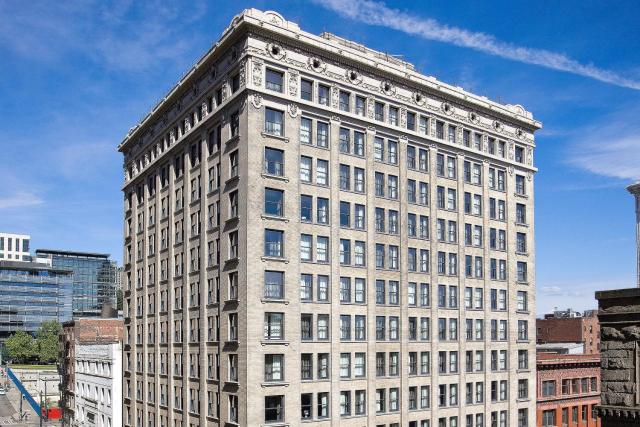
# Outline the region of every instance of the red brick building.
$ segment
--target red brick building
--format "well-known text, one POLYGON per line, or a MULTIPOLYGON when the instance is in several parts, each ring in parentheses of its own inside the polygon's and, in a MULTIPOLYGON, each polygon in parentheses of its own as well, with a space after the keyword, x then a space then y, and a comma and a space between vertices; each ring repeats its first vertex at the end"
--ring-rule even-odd
POLYGON ((570 316, 576 312, 569 311, 563 312, 558 312, 545 316, 545 319, 536 319, 537 341, 538 344, 552 343, 565 343, 572 342, 584 344, 584 354, 599 354, 600 350, 600 330, 597 315, 595 311, 591 311, 585 312, 583 316, 570 316))
POLYGON ((600 419, 595 416, 594 407, 600 403, 600 356, 588 354, 582 355, 565 355, 545 353, 537 353, 537 427, 600 427, 600 419))

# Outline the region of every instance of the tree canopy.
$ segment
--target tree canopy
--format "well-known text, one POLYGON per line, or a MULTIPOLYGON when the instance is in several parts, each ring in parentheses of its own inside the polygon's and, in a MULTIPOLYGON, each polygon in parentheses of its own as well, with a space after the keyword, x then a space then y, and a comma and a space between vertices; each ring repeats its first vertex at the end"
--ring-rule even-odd
POLYGON ((7 356, 15 362, 27 362, 35 360, 41 363, 51 363, 57 360, 59 353, 59 336, 62 330, 60 323, 56 321, 44 321, 34 336, 24 331, 17 331, 7 338, 5 345, 7 356))
POLYGON ((6 339, 5 346, 9 357, 15 361, 22 362, 30 360, 35 354, 35 341, 32 335, 24 331, 17 331, 6 339))
POLYGON ((40 362, 53 362, 57 360, 59 352, 59 336, 62 329, 60 323, 56 321, 47 321, 42 323, 40 328, 36 334, 36 345, 38 354, 37 355, 40 362))

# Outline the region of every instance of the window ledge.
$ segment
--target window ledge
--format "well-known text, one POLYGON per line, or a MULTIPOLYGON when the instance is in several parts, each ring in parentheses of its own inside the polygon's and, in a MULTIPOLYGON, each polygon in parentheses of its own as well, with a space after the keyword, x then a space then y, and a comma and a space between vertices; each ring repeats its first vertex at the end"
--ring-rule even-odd
POLYGON ((272 387, 287 387, 291 384, 288 382, 265 382, 261 383, 261 385, 263 388, 272 387))
POLYGON ((282 216, 271 215, 267 214, 262 214, 261 217, 264 220, 270 220, 279 221, 287 223, 291 221, 287 218, 282 216))
POLYGON ((287 305, 290 304, 290 301, 286 299, 268 298, 261 298, 261 302, 264 304, 270 303, 283 304, 287 305))
POLYGON ((290 263, 289 259, 282 257, 266 256, 262 256, 261 259, 264 262, 268 261, 283 262, 286 264, 290 263))
POLYGON ((263 178, 267 178, 272 179, 283 181, 288 183, 290 181, 289 178, 288 178, 284 176, 276 175, 262 172, 261 175, 263 178))
POLYGON ((227 145, 228 145, 237 141, 240 139, 240 133, 237 133, 237 134, 230 137, 225 143, 227 145))
POLYGON ((290 142, 289 141, 289 138, 284 136, 270 133, 263 131, 261 132, 261 136, 275 139, 280 140, 286 143, 290 142))
POLYGON ((291 343, 289 341, 279 340, 261 340, 261 344, 262 346, 275 345, 282 345, 287 346, 291 343))
POLYGON ((236 176, 231 177, 225 181, 225 185, 229 185, 229 184, 237 181, 240 180, 240 175, 238 174, 234 175, 236 176))

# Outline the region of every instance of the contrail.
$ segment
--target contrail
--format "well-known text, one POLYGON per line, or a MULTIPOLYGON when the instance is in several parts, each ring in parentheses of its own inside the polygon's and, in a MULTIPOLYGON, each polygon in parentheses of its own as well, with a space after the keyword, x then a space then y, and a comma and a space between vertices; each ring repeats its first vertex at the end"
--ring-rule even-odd
POLYGON ((469 31, 461 28, 444 25, 433 19, 416 17, 405 12, 387 7, 384 3, 370 0, 311 0, 316 4, 331 10, 342 16, 371 25, 376 25, 419 36, 425 39, 438 41, 472 49, 492 55, 516 61, 571 73, 622 87, 640 90, 640 81, 626 78, 614 72, 599 68, 591 64, 583 64, 563 54, 554 52, 548 50, 524 47, 501 41, 489 34, 469 31))

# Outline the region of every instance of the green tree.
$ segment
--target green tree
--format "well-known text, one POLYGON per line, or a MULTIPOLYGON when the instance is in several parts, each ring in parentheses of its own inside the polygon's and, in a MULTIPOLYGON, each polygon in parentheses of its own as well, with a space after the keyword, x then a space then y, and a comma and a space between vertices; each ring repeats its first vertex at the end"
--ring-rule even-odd
POLYGON ((37 355, 41 363, 49 363, 57 360, 59 353, 59 336, 62 330, 60 323, 56 321, 47 321, 42 323, 36 334, 36 341, 37 355))
POLYGON ((27 361, 35 355, 35 342, 33 336, 24 331, 17 331, 6 340, 5 345, 9 358, 13 359, 14 361, 23 362, 27 361))

